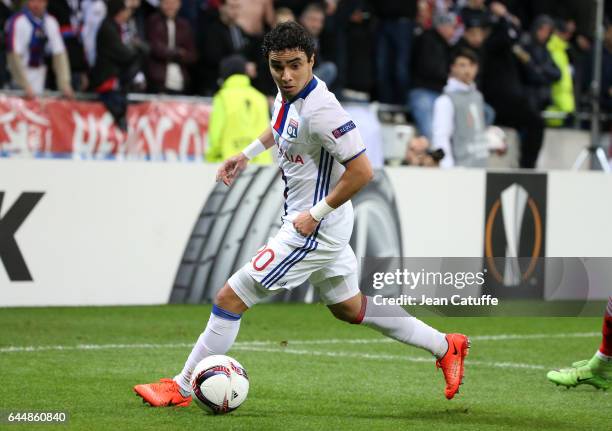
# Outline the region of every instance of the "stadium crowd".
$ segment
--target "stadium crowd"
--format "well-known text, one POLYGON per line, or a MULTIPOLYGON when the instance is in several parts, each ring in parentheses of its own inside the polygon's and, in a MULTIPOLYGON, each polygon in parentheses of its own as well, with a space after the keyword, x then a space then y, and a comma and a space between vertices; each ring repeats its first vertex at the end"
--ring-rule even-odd
MULTIPOLYGON (((431 141, 435 100, 445 91, 454 51, 468 49, 476 54, 478 70, 474 83, 484 98, 484 118, 487 124, 494 123, 517 129, 522 137, 521 167, 534 167, 545 126, 562 126, 564 119, 542 120, 542 110, 570 114, 578 110, 588 110, 592 67, 595 2, 580 0, 225 0, 0 0, 0 23, 4 33, 0 63, 0 87, 22 89, 30 99, 46 89, 59 89, 65 97, 74 98, 74 92, 95 92, 119 122, 124 121, 128 92, 139 92, 213 96, 222 84, 220 65, 224 59, 241 55, 245 60, 244 73, 256 89, 271 98, 277 92, 260 49, 265 31, 286 20, 297 20, 315 37, 317 49, 315 72, 342 100, 373 100, 407 107, 420 133, 431 141)), ((601 96, 604 111, 612 112, 612 2, 606 2, 606 29, 604 45, 601 96)))

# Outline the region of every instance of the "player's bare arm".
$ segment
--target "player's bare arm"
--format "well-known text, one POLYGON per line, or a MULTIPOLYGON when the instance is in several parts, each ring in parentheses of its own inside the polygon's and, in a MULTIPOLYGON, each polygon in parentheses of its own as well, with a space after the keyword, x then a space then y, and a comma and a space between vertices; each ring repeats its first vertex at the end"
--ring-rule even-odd
POLYGON ((271 127, 268 127, 259 137, 256 141, 248 146, 244 151, 228 159, 222 163, 217 172, 216 181, 222 181, 226 186, 230 186, 238 175, 245 169, 251 157, 249 157, 249 153, 265 151, 274 145, 274 140, 271 127))
MULTIPOLYGON (((337 208, 349 200, 373 178, 373 171, 369 160, 366 154, 362 153, 360 156, 352 160, 345 165, 346 170, 340 178, 337 184, 328 195, 324 199, 326 204, 333 209, 337 208)), ((297 232, 306 237, 312 234, 319 222, 315 219, 310 211, 304 211, 296 217, 293 224, 297 232)))

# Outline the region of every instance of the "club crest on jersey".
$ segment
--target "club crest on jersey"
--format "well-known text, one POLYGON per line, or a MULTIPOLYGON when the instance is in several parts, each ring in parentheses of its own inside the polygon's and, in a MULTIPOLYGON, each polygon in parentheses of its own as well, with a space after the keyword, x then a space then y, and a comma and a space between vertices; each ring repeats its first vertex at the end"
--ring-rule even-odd
POLYGON ((297 138, 298 130, 298 125, 299 125, 298 121, 293 119, 289 119, 289 123, 287 127, 287 133, 290 137, 295 138, 297 138))

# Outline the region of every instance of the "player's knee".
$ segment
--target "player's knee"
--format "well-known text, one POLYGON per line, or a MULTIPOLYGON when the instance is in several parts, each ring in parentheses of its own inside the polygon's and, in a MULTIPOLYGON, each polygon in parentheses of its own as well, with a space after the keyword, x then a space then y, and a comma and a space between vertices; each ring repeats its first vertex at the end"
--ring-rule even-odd
POLYGON ((214 302, 217 306, 233 313, 243 314, 248 308, 244 303, 240 297, 235 293, 228 283, 224 283, 226 284, 220 289, 215 298, 214 302))
POLYGON ((361 310, 361 294, 359 296, 347 301, 340 303, 328 306, 333 315, 338 319, 349 323, 353 323, 357 320, 361 310))

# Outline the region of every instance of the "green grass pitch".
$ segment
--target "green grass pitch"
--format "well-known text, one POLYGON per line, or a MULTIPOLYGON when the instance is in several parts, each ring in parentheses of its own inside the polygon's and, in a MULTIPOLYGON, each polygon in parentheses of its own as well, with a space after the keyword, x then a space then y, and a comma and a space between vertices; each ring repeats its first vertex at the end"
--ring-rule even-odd
POLYGON ((207 416, 194 404, 187 408, 150 409, 132 391, 133 385, 175 375, 182 366, 192 344, 205 326, 211 306, 108 307, 0 309, 0 411, 65 410, 71 415, 67 425, 0 424, 1 429, 154 430, 244 430, 440 430, 600 430, 612 428, 611 394, 587 386, 568 390, 550 384, 545 378, 546 370, 592 356, 600 341, 601 318, 454 318, 428 317, 423 320, 445 332, 461 331, 472 337, 472 348, 467 362, 465 383, 454 401, 443 398, 443 376, 428 353, 387 340, 372 330, 336 321, 323 305, 259 305, 245 315, 236 346, 228 354, 239 360, 249 372, 251 387, 247 400, 238 410, 227 416, 207 416), (28 351, 9 347, 33 346, 28 351))

